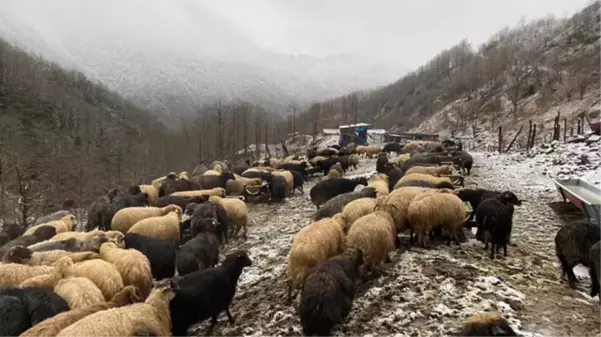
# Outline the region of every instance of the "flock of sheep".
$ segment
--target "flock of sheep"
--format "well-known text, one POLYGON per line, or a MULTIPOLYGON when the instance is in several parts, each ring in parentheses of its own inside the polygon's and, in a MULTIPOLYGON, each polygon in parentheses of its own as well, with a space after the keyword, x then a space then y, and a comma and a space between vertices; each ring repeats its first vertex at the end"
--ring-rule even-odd
MULTIPOLYGON (((476 237, 490 246, 491 259, 502 247, 506 256, 511 233, 514 208, 522 203, 513 192, 455 187, 451 178, 454 165, 469 175, 473 158, 450 141, 432 145, 412 142, 404 146, 393 142, 384 146, 354 146, 311 149, 306 154, 232 165, 225 160, 199 164, 191 173, 170 173, 145 185, 132 186, 126 194, 112 189, 90 205, 83 231, 75 231, 77 220, 70 210, 61 210, 39 219, 22 234, 18 227, 5 226, 0 234, 0 336, 185 336, 191 326, 210 318, 211 323, 206 335, 211 334, 220 314, 225 311, 230 324, 235 322, 229 308, 234 296, 239 276, 252 262, 247 251, 231 249, 219 265, 220 252, 231 239, 246 238, 250 220, 247 203, 281 203, 298 191, 304 195, 303 183, 320 173, 324 176, 309 190, 310 199, 317 208, 313 223, 303 228, 295 235, 289 254, 287 270, 289 302, 300 289, 299 313, 304 335, 329 335, 334 325, 342 323, 351 310, 357 282, 374 276, 380 266, 401 243, 397 235, 409 231, 410 242, 426 247, 437 237, 446 237, 447 244, 465 242, 464 223, 470 215, 466 202, 474 209, 478 228, 476 237), (376 173, 371 177, 345 178, 346 171, 356 168, 362 157, 376 157, 376 173)), ((497 312, 472 316, 460 332, 462 336, 517 335, 497 312)), ((570 263, 582 262, 568 253, 570 263)), ((568 234, 568 247, 574 235, 568 234)))

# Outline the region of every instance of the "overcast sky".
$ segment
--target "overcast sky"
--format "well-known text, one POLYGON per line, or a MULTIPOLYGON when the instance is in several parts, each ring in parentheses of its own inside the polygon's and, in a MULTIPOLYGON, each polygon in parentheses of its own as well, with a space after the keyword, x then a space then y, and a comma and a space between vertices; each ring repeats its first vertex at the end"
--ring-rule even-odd
POLYGON ((405 67, 413 69, 425 63, 442 49, 449 47, 466 38, 477 46, 503 27, 516 25, 521 18, 534 19, 552 14, 559 17, 573 14, 594 1, 588 0, 374 0, 204 0, 204 4, 213 8, 236 24, 242 32, 266 49, 287 53, 303 53, 317 55, 352 52, 386 58, 390 60, 398 59, 405 67))

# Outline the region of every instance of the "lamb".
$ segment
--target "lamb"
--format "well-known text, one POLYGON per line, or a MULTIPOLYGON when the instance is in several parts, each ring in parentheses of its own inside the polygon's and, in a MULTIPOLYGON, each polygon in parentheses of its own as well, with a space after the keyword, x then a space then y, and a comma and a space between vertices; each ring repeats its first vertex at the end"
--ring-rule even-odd
POLYGON ((235 180, 228 180, 226 184, 226 193, 230 195, 236 194, 237 195, 242 194, 244 187, 248 185, 251 186, 261 185, 262 182, 260 178, 246 178, 235 174, 235 180))
MULTIPOLYGON (((43 224, 45 226, 50 226, 56 228, 56 233, 60 233, 74 230, 77 223, 76 218, 73 214, 68 214, 59 220, 51 221, 47 223, 43 224)), ((30 235, 40 227, 41 225, 37 225, 28 229, 23 235, 30 235)))
POLYGON ((386 172, 386 164, 388 164, 388 158, 386 153, 383 152, 379 154, 378 155, 376 163, 376 170, 378 173, 382 173, 382 174, 386 172))
POLYGON ((456 336, 518 336, 508 323, 499 313, 494 312, 492 313, 483 313, 474 315, 469 317, 462 329, 456 336))
POLYGON ((196 183, 203 189, 211 189, 219 187, 225 189, 228 180, 235 180, 235 177, 233 173, 225 171, 217 175, 207 175, 208 170, 204 175, 196 177, 196 183))
POLYGON ((384 174, 376 174, 368 185, 368 187, 371 187, 375 189, 377 193, 377 197, 387 196, 388 195, 390 190, 389 189, 388 177, 384 174))
POLYGON ((376 190, 371 187, 366 187, 358 191, 345 193, 344 193, 337 196, 327 201, 316 213, 314 219, 316 221, 327 217, 331 217, 338 213, 342 212, 344 207, 350 202, 357 199, 364 198, 376 198, 377 194, 376 190))
POLYGON ((160 208, 165 207, 172 204, 176 205, 183 209, 185 209, 188 204, 193 202, 196 203, 201 203, 205 202, 209 197, 200 195, 194 196, 177 196, 169 195, 167 196, 163 196, 159 198, 155 204, 155 206, 160 208))
POLYGON ((356 154, 351 154, 349 157, 349 167, 351 167, 351 166, 355 169, 357 169, 357 165, 359 164, 360 160, 358 155, 356 154))
POLYGON ((150 237, 169 241, 176 244, 180 241, 180 223, 182 211, 177 205, 176 208, 167 214, 162 216, 153 217, 141 220, 131 227, 128 232, 146 235, 150 237))
POLYGON ((213 202, 208 203, 199 205, 192 210, 191 228, 190 233, 192 237, 196 236, 199 232, 213 232, 219 239, 220 243, 228 243, 228 227, 229 229, 228 215, 226 209, 221 204, 213 202))
POLYGON ((461 168, 463 174, 469 175, 470 174, 473 163, 473 157, 468 153, 464 151, 458 151, 454 153, 452 159, 453 163, 461 168))
POLYGON ((3 261, 6 263, 15 263, 26 264, 32 266, 52 265, 60 259, 68 256, 73 262, 78 262, 98 258, 98 254, 91 252, 69 252, 61 250, 55 250, 40 252, 33 252, 27 248, 22 246, 13 246, 4 254, 3 261))
POLYGON ((434 191, 428 191, 417 196, 411 201, 407 210, 407 218, 417 236, 418 244, 428 248, 428 244, 423 235, 435 227, 440 226, 450 233, 449 244, 453 238, 460 245, 460 236, 464 233, 462 232, 463 224, 468 216, 468 211, 466 205, 455 195, 451 193, 441 193, 434 191))
POLYGON ((328 178, 341 178, 343 175, 343 169, 340 163, 336 163, 330 167, 328 172, 327 174, 328 178))
MULTIPOLYGON (((562 276, 568 275, 567 277, 570 288, 575 288, 578 281, 573 271, 573 269, 578 263, 590 268, 594 268, 594 261, 591 261, 589 253, 594 245, 601 239, 601 231, 599 226, 595 224, 583 224, 563 226, 557 233, 555 240, 555 246, 556 254, 560 262, 562 272, 562 276)), ((479 207, 483 207, 484 203, 494 199, 488 199, 479 207)))
POLYGON ((591 264, 589 268, 589 273, 591 281, 591 292, 590 294, 592 298, 599 294, 600 290, 601 266, 601 241, 599 241, 593 245, 589 251, 589 260, 591 264))
POLYGON ((284 202, 287 194, 287 189, 286 182, 284 178, 285 177, 278 176, 274 176, 272 181, 270 185, 270 196, 271 196, 270 200, 274 202, 284 202))
POLYGON ((275 178, 276 176, 280 176, 284 178, 286 183, 286 196, 291 196, 293 192, 294 188, 294 178, 291 172, 290 172, 286 170, 281 170, 283 171, 273 171, 272 174, 275 178))
POLYGON ((220 266, 194 272, 179 278, 177 282, 179 288, 174 299, 170 302, 170 311, 172 319, 172 336, 185 336, 188 329, 191 325, 211 317, 211 324, 205 335, 211 335, 220 313, 225 310, 230 323, 234 325, 234 319, 229 311, 229 307, 235 294, 238 279, 244 268, 253 265, 247 252, 242 250, 237 250, 227 255, 220 266))
POLYGON ((27 246, 35 244, 49 239, 56 235, 56 230, 54 227, 42 225, 31 235, 26 235, 20 236, 15 239, 10 241, 3 245, 0 249, 0 257, 3 257, 7 250, 13 247, 18 245, 27 246))
POLYGON ((142 301, 143 299, 137 289, 132 286, 126 286, 117 293, 110 301, 100 303, 90 306, 84 308, 74 309, 64 312, 58 314, 41 322, 22 333, 20 337, 54 337, 62 330, 72 324, 94 313, 108 309, 121 307, 142 301))
POLYGON ((356 220, 351 226, 347 235, 346 242, 347 247, 352 247, 360 249, 365 253, 366 257, 364 267, 366 271, 370 271, 382 262, 389 259, 389 253, 393 251, 396 247, 397 241, 397 236, 396 228, 392 214, 395 205, 386 204, 378 207, 375 211, 356 220))
POLYGON ((149 260, 147 259, 145 255, 134 249, 123 249, 118 247, 113 243, 108 242, 103 244, 100 249, 100 257, 104 260, 113 264, 121 274, 124 285, 133 285, 137 287, 144 297, 149 296, 152 286, 152 274, 149 260))
POLYGON ((105 302, 104 296, 99 288, 90 280, 84 277, 67 277, 69 278, 59 279, 54 287, 54 291, 66 301, 71 309, 80 309, 105 302))
POLYGON ((355 293, 355 284, 359 269, 364 262, 364 254, 360 249, 352 248, 347 248, 343 253, 318 264, 309 270, 302 289, 299 311, 304 336, 328 336, 334 324, 341 324, 350 312, 355 293))
POLYGON ((219 204, 224 207, 227 213, 227 217, 228 225, 232 227, 232 237, 235 237, 242 227, 243 230, 243 237, 246 238, 247 237, 248 215, 248 209, 246 205, 242 200, 233 198, 223 198, 216 196, 212 196, 209 198, 209 202, 219 204))
POLYGON ((376 205, 376 200, 367 196, 366 198, 360 198, 352 201, 345 205, 341 213, 344 221, 343 223, 344 227, 343 228, 346 235, 349 229, 355 221, 365 215, 369 214, 373 212, 376 205))
POLYGON ((162 208, 154 207, 130 207, 119 210, 114 216, 111 223, 111 229, 125 234, 131 227, 140 221, 149 218, 163 216, 177 209, 181 210, 182 208, 176 205, 169 205, 162 208))
POLYGON ((57 335, 62 337, 71 336, 133 336, 140 331, 146 331, 158 336, 171 336, 170 332, 171 316, 169 310, 169 304, 175 295, 176 286, 170 278, 157 283, 148 297, 144 302, 96 312, 79 320, 60 331, 57 335))
POLYGON ((362 185, 366 186, 368 184, 366 178, 362 177, 351 179, 343 178, 339 178, 327 179, 320 181, 311 188, 310 195, 312 203, 319 209, 319 207, 335 196, 353 191, 357 185, 362 185))
POLYGON ((507 190, 496 197, 488 198, 481 202, 475 212, 477 229, 476 237, 485 242, 485 248, 488 248, 488 242, 491 241, 493 245, 493 249, 491 252, 491 259, 494 259, 495 246, 497 251, 502 247, 504 248, 504 254, 506 257, 506 246, 509 242, 511 235, 512 227, 513 205, 521 205, 521 203, 515 194, 507 190))
POLYGON ((102 292, 106 300, 111 299, 120 289, 124 287, 123 279, 116 266, 108 262, 101 259, 95 259, 74 264, 73 269, 73 277, 85 277, 92 281, 102 292))
POLYGON ((195 271, 206 269, 210 267, 214 267, 218 262, 219 254, 219 240, 215 234, 208 232, 204 232, 198 234, 192 239, 178 247, 176 254, 176 265, 179 276, 185 275, 195 271))
MULTIPOLYGON (((7 288, 0 290, 0 298, 18 298, 25 308, 27 313, 26 317, 22 315, 22 307, 16 307, 15 309, 21 311, 19 319, 26 319, 26 321, 12 322, 11 324, 14 330, 20 329, 13 335, 18 335, 33 326, 41 322, 58 314, 69 310, 67 302, 51 290, 32 288, 7 288)), ((5 304, 15 305, 16 301, 1 301, 0 303, 5 304)), ((5 324, 0 324, 1 330, 5 324)), ((4 320, 2 316, 0 319, 4 320)))
POLYGON ((115 198, 113 202, 109 206, 102 214, 101 226, 98 228, 106 231, 110 229, 110 226, 113 216, 120 210, 127 207, 132 207, 148 205, 148 194, 142 192, 135 195, 128 195, 121 198, 115 198))
POLYGON ((172 196, 193 197, 201 196, 205 197, 209 197, 214 195, 217 196, 225 197, 226 196, 226 192, 225 188, 218 187, 214 188, 205 190, 185 191, 176 192, 170 195, 172 196))
POLYGON ((290 303, 293 297, 292 290, 300 288, 304 280, 309 269, 319 262, 324 261, 342 252, 344 242, 343 221, 341 215, 337 215, 333 218, 325 218, 315 222, 303 228, 297 233, 291 246, 288 258, 287 276, 288 290, 287 298, 290 303))
POLYGON ((99 228, 101 226, 102 218, 102 214, 107 210, 109 206, 112 202, 120 193, 119 189, 115 189, 107 191, 103 196, 96 199, 90 206, 88 210, 88 215, 87 222, 84 229, 85 231, 89 231, 95 228, 99 228))
POLYGON ((442 165, 444 166, 416 166, 412 167, 405 172, 405 175, 408 175, 416 173, 434 175, 432 176, 451 175, 452 173, 452 167, 447 165, 442 165))
POLYGON ((150 266, 153 278, 157 280, 173 277, 175 270, 175 262, 177 245, 167 240, 157 239, 140 234, 134 233, 127 233, 124 238, 125 243, 127 248, 137 250, 146 256, 150 263, 150 266))

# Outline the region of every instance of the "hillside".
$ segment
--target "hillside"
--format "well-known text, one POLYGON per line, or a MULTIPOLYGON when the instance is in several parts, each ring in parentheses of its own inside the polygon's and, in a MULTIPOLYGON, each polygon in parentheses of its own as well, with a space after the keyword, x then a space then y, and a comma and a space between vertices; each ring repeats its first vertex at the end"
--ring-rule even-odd
MULTIPOLYGON (((477 136, 492 132, 499 126, 504 126, 510 132, 531 119, 536 123, 551 122, 559 109, 563 116, 570 118, 569 126, 578 113, 593 110, 592 118, 598 116, 599 98, 600 31, 599 0, 569 19, 544 18, 502 30, 477 49, 465 41, 441 52, 423 66, 389 85, 369 92, 359 92, 323 102, 318 127, 329 127, 353 120, 355 110, 358 121, 374 122, 376 126, 394 130, 408 130, 477 136), (353 101, 358 101, 358 108, 351 109, 353 101)), ((315 114, 308 110, 305 119, 312 120, 315 114)))
POLYGON ((51 3, 44 1, 12 2, 0 4, 0 12, 4 19, 0 23, 0 36, 24 48, 67 67, 79 70, 91 78, 157 112, 160 119, 169 124, 194 115, 200 105, 223 101, 240 100, 263 105, 277 113, 286 113, 288 104, 294 100, 301 104, 338 95, 353 90, 385 84, 394 79, 401 70, 398 66, 391 71, 388 65, 375 64, 355 55, 344 55, 322 58, 307 56, 292 56, 276 53, 260 48, 221 15, 200 3, 183 1, 176 5, 157 2, 150 7, 141 1, 111 2, 88 2, 62 0, 51 3), (137 20, 132 20, 133 12, 137 20))

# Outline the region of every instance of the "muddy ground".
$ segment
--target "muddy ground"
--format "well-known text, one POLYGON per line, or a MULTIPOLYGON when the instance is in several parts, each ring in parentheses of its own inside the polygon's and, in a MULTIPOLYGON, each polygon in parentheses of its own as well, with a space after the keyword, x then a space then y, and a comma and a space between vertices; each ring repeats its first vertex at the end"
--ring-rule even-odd
MULTIPOLYGON (((575 335, 579 336, 600 335, 599 300, 588 297, 590 282, 584 277, 577 290, 571 290, 561 278, 554 250, 554 235, 563 223, 582 220, 577 213, 567 216, 560 216, 555 212, 565 213, 567 209, 562 209, 557 193, 542 174, 525 163, 510 163, 482 154, 474 154, 476 166, 467 180, 483 187, 502 190, 511 189, 528 202, 516 210, 514 218, 513 246, 508 247, 508 257, 491 261, 483 249, 483 244, 472 238, 461 246, 440 244, 429 250, 407 246, 407 237, 402 238, 402 248, 393 254, 392 262, 384 265, 378 278, 361 285, 350 315, 345 324, 335 330, 334 335, 359 335, 440 336, 454 333, 468 315, 482 311, 500 310, 515 329, 528 336, 553 335, 575 335)), ((291 336, 302 334, 295 303, 291 306, 285 304, 286 285, 285 278, 288 251, 294 236, 302 227, 311 223, 315 209, 309 198, 308 191, 319 178, 315 178, 305 185, 305 195, 296 194, 282 205, 249 205, 253 224, 246 241, 241 240, 229 245, 225 252, 237 248, 249 249, 253 265, 243 271, 231 309, 237 323, 229 325, 225 315, 221 315, 213 335, 275 335, 291 336)), ((349 175, 369 175, 375 170, 375 160, 364 160, 357 171, 350 171, 349 175)), ((204 335, 208 321, 192 329, 193 335, 204 335)))

